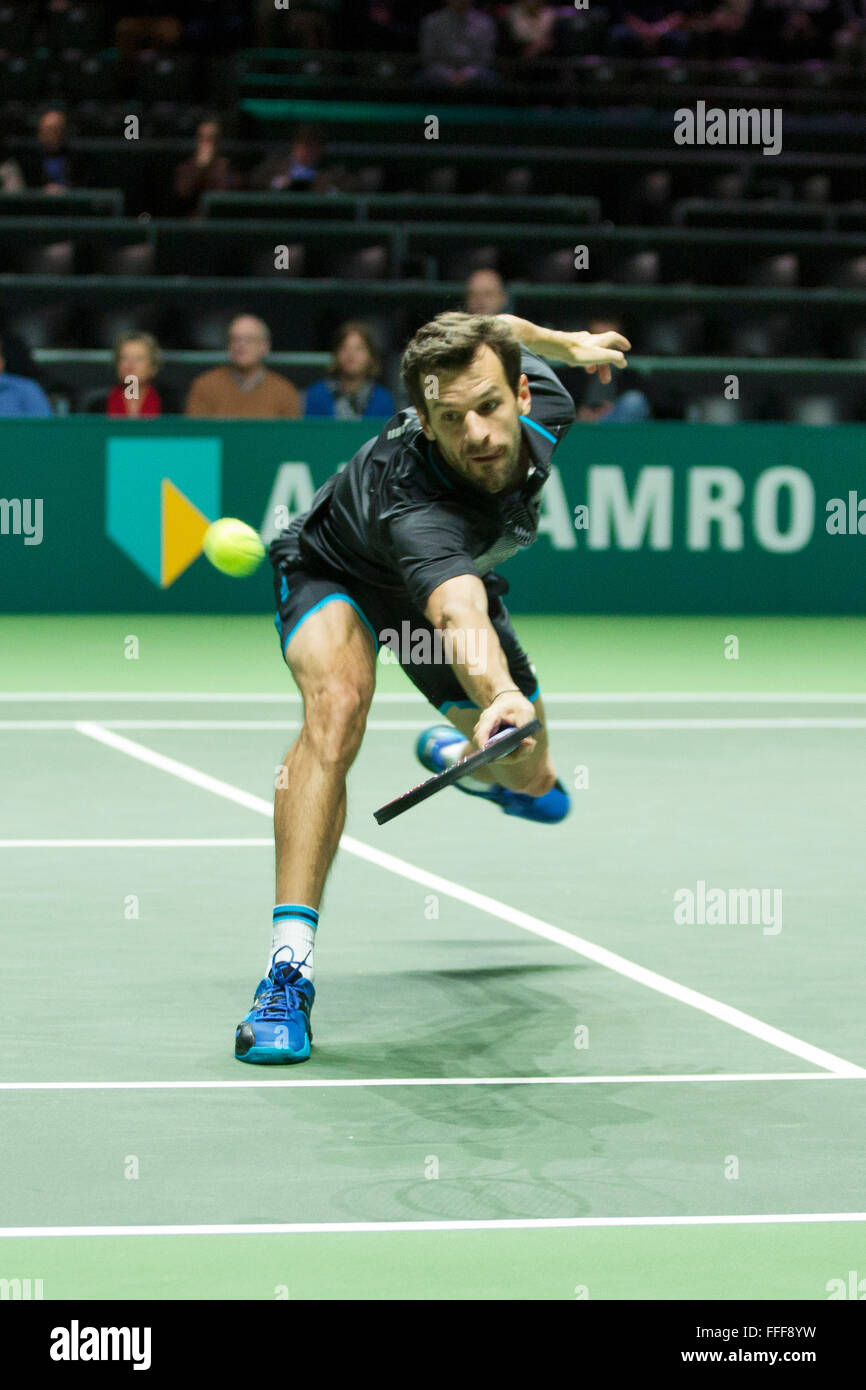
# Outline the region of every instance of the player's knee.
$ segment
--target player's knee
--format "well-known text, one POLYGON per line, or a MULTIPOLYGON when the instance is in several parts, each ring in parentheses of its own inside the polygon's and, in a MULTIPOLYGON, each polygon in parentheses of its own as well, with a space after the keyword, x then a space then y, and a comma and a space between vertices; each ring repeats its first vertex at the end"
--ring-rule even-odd
POLYGON ((366 719, 372 697, 372 689, 363 681, 328 682, 305 696, 305 733, 312 739, 321 761, 330 765, 349 765, 360 748, 366 725, 366 719))

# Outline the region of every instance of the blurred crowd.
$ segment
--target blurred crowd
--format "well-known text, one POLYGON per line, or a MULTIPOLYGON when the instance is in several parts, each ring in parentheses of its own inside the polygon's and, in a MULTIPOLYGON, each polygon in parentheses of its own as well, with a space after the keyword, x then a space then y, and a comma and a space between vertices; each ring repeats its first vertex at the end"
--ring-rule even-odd
MULTIPOLYGON (((417 54, 420 72, 428 81, 461 85, 495 80, 497 59, 517 59, 530 75, 540 58, 568 52, 574 30, 589 13, 603 21, 603 52, 610 55, 690 54, 696 56, 730 53, 780 62, 853 54, 863 60, 866 29, 866 0, 604 0, 554 4, 538 0, 358 0, 293 0, 285 5, 266 0, 118 0, 110 4, 85 0, 85 8, 93 17, 90 29, 103 45, 114 43, 125 60, 143 51, 181 51, 220 54, 251 46, 354 51, 399 51, 417 54)), ((42 0, 20 7, 29 13, 27 41, 38 44, 58 21, 82 6, 81 0, 42 0)))
MULTIPOLYGON (((225 362, 196 375, 183 399, 161 373, 164 359, 160 345, 151 333, 132 331, 120 335, 114 349, 114 383, 95 395, 88 404, 89 412, 133 419, 180 413, 195 418, 232 419, 327 419, 357 421, 369 418, 387 419, 409 402, 393 395, 382 383, 384 362, 373 331, 362 319, 346 320, 335 333, 327 375, 304 390, 267 364, 273 345, 267 322, 247 313, 234 318, 227 327, 225 362)), ((630 368, 605 386, 597 376, 569 371, 567 383, 575 395, 578 421, 589 423, 635 422, 652 415, 646 384, 630 368)), ((51 403, 36 379, 39 371, 22 340, 11 330, 4 330, 0 343, 0 417, 35 418, 51 416, 51 403)), ((491 315, 511 310, 508 287, 495 269, 477 269, 466 281, 463 307, 469 313, 491 315)), ((597 316, 582 326, 592 332, 625 331, 621 317, 597 316)))

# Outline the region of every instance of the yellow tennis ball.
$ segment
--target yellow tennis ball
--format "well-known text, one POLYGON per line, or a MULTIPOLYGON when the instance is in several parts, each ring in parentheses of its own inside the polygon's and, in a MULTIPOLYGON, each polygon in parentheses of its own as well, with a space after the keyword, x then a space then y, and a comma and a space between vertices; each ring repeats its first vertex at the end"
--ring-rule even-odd
POLYGON ((258 567, 265 555, 265 548, 258 534, 253 528, 236 518, 221 518, 211 524, 205 534, 203 544, 204 553, 212 564, 223 573, 235 577, 244 577, 253 573, 258 567))

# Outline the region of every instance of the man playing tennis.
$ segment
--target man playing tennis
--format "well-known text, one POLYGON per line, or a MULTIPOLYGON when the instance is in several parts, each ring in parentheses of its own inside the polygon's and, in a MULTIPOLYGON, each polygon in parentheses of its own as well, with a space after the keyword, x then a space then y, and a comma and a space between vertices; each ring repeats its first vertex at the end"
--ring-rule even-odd
POLYGON ((415 750, 426 769, 436 773, 487 741, 502 724, 521 726, 537 716, 544 728, 509 755, 458 785, 460 790, 491 801, 507 814, 549 824, 564 819, 571 802, 551 763, 544 712, 535 673, 514 632, 501 597, 509 587, 493 568, 537 537, 541 489, 549 476, 553 451, 575 420, 573 400, 543 358, 596 371, 607 381, 612 366, 624 368, 629 342, 619 334, 548 331, 512 315, 480 316, 454 312, 440 315, 417 332, 404 353, 401 372, 411 403, 317 491, 309 511, 298 518, 270 545, 278 609, 275 621, 286 661, 304 699, 304 726, 287 756, 275 798, 276 896, 270 957, 251 1010, 236 1030, 235 1057, 251 1063, 294 1063, 310 1056, 310 1011, 315 997, 313 953, 321 897, 346 817, 346 776, 361 744, 375 685, 377 652, 385 630, 450 639, 449 663, 417 662, 402 643, 399 659, 411 681, 452 724, 433 726, 420 736, 415 750))

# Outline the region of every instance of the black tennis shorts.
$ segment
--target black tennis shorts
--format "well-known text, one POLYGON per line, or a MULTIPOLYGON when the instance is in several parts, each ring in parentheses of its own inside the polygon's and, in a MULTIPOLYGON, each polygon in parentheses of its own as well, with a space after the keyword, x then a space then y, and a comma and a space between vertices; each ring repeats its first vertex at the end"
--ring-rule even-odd
MULTIPOLYGON (((310 615, 331 601, 346 602, 353 607, 369 631, 377 656, 384 645, 390 648, 393 662, 400 664, 411 681, 435 708, 445 715, 451 707, 476 709, 445 659, 449 649, 421 611, 407 598, 390 591, 300 568, 274 567, 274 584, 277 609, 274 620, 284 657, 290 640, 310 615)), ((519 643, 501 595, 508 591, 508 582, 492 572, 483 579, 488 595, 488 613, 508 662, 514 685, 533 703, 538 697, 539 689, 534 666, 519 643)), ((480 655, 467 650, 469 658, 480 655)))

